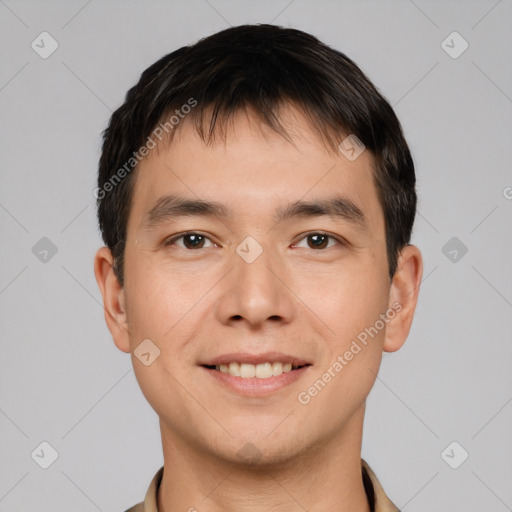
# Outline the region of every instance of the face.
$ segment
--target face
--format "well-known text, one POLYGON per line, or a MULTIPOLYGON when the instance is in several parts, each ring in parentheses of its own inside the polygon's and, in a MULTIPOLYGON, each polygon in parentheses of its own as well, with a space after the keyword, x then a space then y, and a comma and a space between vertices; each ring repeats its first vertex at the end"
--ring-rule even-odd
POLYGON ((232 461, 252 455, 254 463, 283 461, 329 439, 340 439, 351 430, 361 430, 364 402, 377 375, 383 349, 395 350, 405 339, 412 314, 399 285, 405 280, 411 288, 419 280, 420 263, 407 279, 389 284, 384 218, 372 176, 373 156, 366 150, 353 162, 341 154, 330 154, 299 112, 287 109, 282 120, 293 137, 294 145, 259 123, 253 115, 237 114, 225 141, 207 148, 185 119, 170 146, 153 150, 138 167, 127 231, 124 289, 119 287, 110 270, 105 271, 104 299, 110 294, 113 306, 109 326, 119 349, 131 352, 135 373, 143 393, 160 417, 163 434, 219 458, 232 461), (149 339, 149 355, 145 365, 136 357, 140 343, 149 339))

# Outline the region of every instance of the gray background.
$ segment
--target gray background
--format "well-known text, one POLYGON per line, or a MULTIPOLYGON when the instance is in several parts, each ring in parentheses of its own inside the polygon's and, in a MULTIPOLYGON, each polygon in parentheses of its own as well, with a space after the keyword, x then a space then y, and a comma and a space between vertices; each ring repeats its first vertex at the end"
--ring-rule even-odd
MULTIPOLYGON (((162 459, 157 417, 142 396, 134 377, 129 356, 116 350, 105 325, 100 295, 93 273, 93 256, 102 242, 97 229, 93 193, 101 133, 110 115, 145 68, 166 53, 233 24, 271 22, 307 30, 355 59, 395 107, 416 160, 420 205, 413 241, 424 251, 425 271, 416 318, 409 340, 401 351, 386 355, 368 404, 363 453, 392 499, 405 511, 512 511, 512 373, 509 366, 512 360, 512 243, 512 146, 512 0, 451 1, 272 1, 194 0, 185 2, 99 1, 36 2, 0 0, 1 232, 0 298, 2 339, 0 362, 0 511, 120 511, 141 500, 162 459), (49 32, 60 47, 45 60, 30 47, 43 30, 49 32), (42 469, 30 456, 46 440, 60 455, 48 469, 42 469), (470 44, 458 58, 452 58, 440 44, 455 30, 470 44), (449 467, 461 463, 461 448, 443 450, 455 440, 470 456, 457 470, 449 467), (40 252, 48 248, 45 236, 58 248, 56 254, 40 252)), ((454 53, 462 48, 460 39, 446 41, 454 53)))

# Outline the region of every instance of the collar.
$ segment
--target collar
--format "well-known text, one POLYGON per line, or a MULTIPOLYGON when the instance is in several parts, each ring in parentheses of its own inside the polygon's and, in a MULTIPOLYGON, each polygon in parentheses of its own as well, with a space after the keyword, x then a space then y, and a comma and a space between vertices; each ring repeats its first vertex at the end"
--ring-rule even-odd
MULTIPOLYGON (((361 459, 362 474, 364 487, 371 507, 371 512, 400 512, 398 508, 392 503, 386 495, 379 481, 371 469, 365 461, 361 459)), ((126 512, 158 512, 157 505, 157 500, 158 490, 163 474, 164 467, 162 466, 154 476, 147 491, 144 501, 127 510, 126 512)))

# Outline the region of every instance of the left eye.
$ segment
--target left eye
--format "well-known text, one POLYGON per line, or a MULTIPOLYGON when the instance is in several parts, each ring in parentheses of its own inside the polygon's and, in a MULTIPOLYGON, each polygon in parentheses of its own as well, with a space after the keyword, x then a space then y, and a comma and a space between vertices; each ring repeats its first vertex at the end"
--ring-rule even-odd
POLYGON ((313 249, 324 249, 340 243, 337 240, 330 236, 326 234, 322 233, 313 233, 306 236, 302 239, 296 244, 294 244, 294 247, 305 247, 313 249))
POLYGON ((207 247, 213 247, 214 245, 209 238, 203 235, 196 233, 186 233, 171 239, 165 242, 165 245, 175 245, 181 248, 188 249, 199 249, 207 247), (204 245, 208 243, 211 245, 204 245), (182 243, 178 243, 179 240, 182 243))

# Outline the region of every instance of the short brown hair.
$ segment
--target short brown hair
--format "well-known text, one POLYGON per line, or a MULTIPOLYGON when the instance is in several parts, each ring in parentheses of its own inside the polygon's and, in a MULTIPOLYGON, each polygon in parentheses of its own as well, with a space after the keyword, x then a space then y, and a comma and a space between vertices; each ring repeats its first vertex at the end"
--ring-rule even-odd
POLYGON ((301 109, 323 140, 335 151, 344 137, 352 133, 372 152, 375 162, 374 176, 380 202, 384 213, 389 276, 393 278, 401 249, 409 243, 416 211, 415 173, 413 161, 399 122, 391 106, 353 61, 342 53, 329 47, 310 34, 298 30, 271 25, 244 25, 227 29, 200 40, 194 45, 183 47, 163 57, 143 72, 138 83, 128 91, 124 102, 113 114, 103 136, 103 146, 99 164, 97 198, 99 226, 105 243, 113 253, 115 271, 120 283, 124 283, 123 262, 127 225, 134 185, 134 175, 140 155, 139 151, 147 142, 158 125, 183 106, 195 102, 187 115, 204 141, 211 143, 219 130, 225 135, 226 122, 239 110, 251 108, 268 125, 287 138, 286 132, 279 120, 279 107, 290 102, 301 109))

